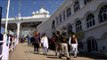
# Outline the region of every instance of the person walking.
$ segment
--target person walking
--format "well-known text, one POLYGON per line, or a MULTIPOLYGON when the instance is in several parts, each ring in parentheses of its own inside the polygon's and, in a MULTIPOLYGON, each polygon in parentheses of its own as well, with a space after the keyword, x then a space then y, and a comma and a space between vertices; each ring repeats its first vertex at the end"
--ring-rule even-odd
POLYGON ((38 34, 38 32, 35 33, 37 34, 35 34, 33 43, 34 47, 34 53, 38 53, 39 51, 39 42, 40 38, 38 34))
POLYGON ((69 37, 69 43, 71 47, 70 55, 72 53, 73 53, 75 58, 77 57, 78 49, 78 42, 76 37, 74 33, 69 37))
POLYGON ((41 39, 41 43, 43 46, 43 51, 42 51, 44 55, 47 55, 48 47, 49 47, 48 43, 48 39, 46 35, 46 33, 44 33, 41 39))
POLYGON ((55 56, 59 56, 57 57, 61 58, 60 54, 61 50, 61 35, 59 30, 58 29, 55 33, 55 56))
POLYGON ((64 30, 61 35, 62 39, 61 40, 61 50, 60 54, 62 58, 62 54, 63 52, 65 56, 66 55, 67 60, 70 60, 70 58, 68 50, 68 46, 67 41, 68 43, 66 33, 64 30))

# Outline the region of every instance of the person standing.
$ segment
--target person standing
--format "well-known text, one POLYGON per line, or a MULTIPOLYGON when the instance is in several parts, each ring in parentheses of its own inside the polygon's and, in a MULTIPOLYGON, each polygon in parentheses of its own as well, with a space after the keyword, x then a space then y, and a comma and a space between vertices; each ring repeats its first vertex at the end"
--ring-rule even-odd
POLYGON ((71 47, 71 49, 70 53, 73 53, 75 58, 77 57, 78 49, 78 42, 76 37, 74 33, 70 36, 69 41, 69 43, 71 47))
POLYGON ((29 47, 31 42, 30 41, 30 36, 28 35, 26 36, 27 40, 27 44, 29 47))
POLYGON ((42 38, 41 39, 41 43, 43 46, 43 54, 46 55, 47 55, 48 47, 49 47, 48 42, 48 37, 47 39, 46 33, 44 33, 42 38))

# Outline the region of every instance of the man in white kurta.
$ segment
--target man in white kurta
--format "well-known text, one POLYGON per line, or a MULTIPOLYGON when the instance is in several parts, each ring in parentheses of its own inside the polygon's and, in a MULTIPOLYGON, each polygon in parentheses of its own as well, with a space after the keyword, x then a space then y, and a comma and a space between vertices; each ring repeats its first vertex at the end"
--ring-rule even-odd
POLYGON ((73 33, 72 37, 75 38, 75 43, 73 43, 71 42, 72 38, 70 36, 69 41, 69 45, 71 46, 71 50, 70 53, 74 53, 74 57, 77 57, 78 49, 78 43, 77 39, 73 33))
POLYGON ((46 34, 43 34, 43 36, 41 40, 41 42, 43 46, 43 54, 47 55, 47 51, 49 46, 48 43, 48 37, 47 39, 46 34))

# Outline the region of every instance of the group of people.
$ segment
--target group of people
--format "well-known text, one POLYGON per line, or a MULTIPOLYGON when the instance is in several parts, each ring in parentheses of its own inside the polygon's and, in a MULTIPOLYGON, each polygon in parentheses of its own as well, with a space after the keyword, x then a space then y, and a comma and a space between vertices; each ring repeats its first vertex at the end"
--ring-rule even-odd
MULTIPOLYGON (((13 51, 18 43, 18 41, 15 35, 9 34, 7 34, 7 38, 6 43, 7 47, 9 47, 9 51, 13 51)), ((3 41, 3 35, 4 34, 0 33, 0 41, 3 41)), ((0 53, 1 53, 3 46, 3 42, 1 42, 0 45, 0 50, 1 48, 0 53)))
POLYGON ((68 37, 66 32, 65 31, 59 32, 61 31, 55 31, 57 32, 53 33, 52 41, 54 42, 55 46, 55 55, 59 57, 60 58, 62 58, 63 55, 66 55, 67 59, 70 59, 70 55, 72 55, 73 54, 75 58, 77 57, 78 49, 78 42, 76 37, 74 33, 73 32, 69 33, 69 37, 68 37), (68 46, 69 46, 69 47, 68 48, 68 46))
POLYGON ((42 49, 43 54, 46 55, 47 55, 48 48, 49 46, 48 41, 48 37, 47 39, 46 33, 42 34, 42 35, 41 37, 37 31, 36 34, 31 38, 31 42, 33 46, 34 44, 34 53, 38 53, 39 51, 40 46, 42 49))
MULTIPOLYGON (((61 32, 60 31, 56 31, 54 34, 53 32, 52 39, 50 39, 50 41, 53 41, 55 48, 54 46, 55 50, 55 56, 59 57, 57 58, 62 58, 63 55, 67 57, 67 59, 70 59, 70 54, 71 56, 73 52, 74 57, 77 57, 78 49, 78 42, 76 37, 74 33, 72 31, 71 35, 70 33, 68 38, 66 31, 65 33, 65 31, 61 32), (68 47, 69 45, 70 47, 71 48, 68 47)), ((42 47, 42 51, 44 55, 47 55, 48 49, 50 45, 50 44, 48 37, 46 35, 46 33, 45 33, 40 36, 40 35, 37 31, 36 34, 30 39, 32 44, 34 47, 34 53, 38 53, 39 51, 39 47, 42 47)))
POLYGON ((18 42, 15 35, 8 35, 8 40, 7 45, 9 41, 9 37, 10 37, 10 41, 9 48, 12 48, 14 49, 15 48, 18 43, 18 42), (14 47, 14 48, 13 48, 13 47, 14 47))

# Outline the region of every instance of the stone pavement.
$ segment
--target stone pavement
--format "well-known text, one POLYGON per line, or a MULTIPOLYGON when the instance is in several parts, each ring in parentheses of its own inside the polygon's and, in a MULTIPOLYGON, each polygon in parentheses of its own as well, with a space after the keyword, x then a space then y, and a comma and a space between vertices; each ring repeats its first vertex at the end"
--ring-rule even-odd
MULTIPOLYGON (((39 54, 34 54, 33 51, 33 47, 29 46, 28 47, 26 43, 19 43, 14 51, 10 52, 9 59, 10 60, 66 60, 66 57, 64 57, 61 59, 59 59, 55 56, 53 55, 55 55, 54 52, 54 51, 49 50, 49 51, 47 56, 43 55, 42 55, 41 51, 39 54)), ((98 59, 100 58, 96 59, 98 58, 93 58, 85 56, 79 56, 76 58, 75 59, 72 55, 71 57, 71 60, 105 60, 103 59, 98 59)))

